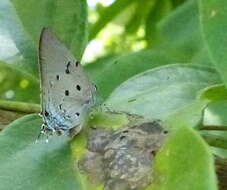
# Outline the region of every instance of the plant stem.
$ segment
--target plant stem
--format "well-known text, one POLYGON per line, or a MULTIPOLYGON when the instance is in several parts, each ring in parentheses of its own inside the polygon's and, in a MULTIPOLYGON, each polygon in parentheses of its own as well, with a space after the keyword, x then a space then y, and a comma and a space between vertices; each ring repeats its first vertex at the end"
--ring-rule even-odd
POLYGON ((40 105, 39 104, 29 103, 15 101, 1 100, 0 101, 0 109, 2 109, 12 111, 26 113, 39 113, 41 109, 40 105))
POLYGON ((214 130, 227 131, 227 127, 225 126, 205 126, 198 128, 201 130, 214 130))
POLYGON ((215 161, 216 170, 218 178, 219 185, 219 189, 222 190, 223 190, 227 189, 227 159, 216 158, 215 161))

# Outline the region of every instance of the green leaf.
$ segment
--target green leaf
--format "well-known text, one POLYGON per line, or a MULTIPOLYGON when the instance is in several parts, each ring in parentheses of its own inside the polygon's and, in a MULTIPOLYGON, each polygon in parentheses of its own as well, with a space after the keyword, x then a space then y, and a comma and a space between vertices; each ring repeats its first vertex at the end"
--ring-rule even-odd
POLYGON ((141 115, 147 118, 161 119, 165 119, 169 115, 180 109, 185 106, 190 104, 194 102, 197 94, 199 90, 208 86, 219 82, 219 78, 213 69, 205 67, 179 64, 164 66, 146 71, 131 78, 123 83, 117 88, 113 92, 107 100, 106 105, 111 109, 117 111, 121 111, 141 115))
POLYGON ((150 188, 150 190, 174 190, 178 189, 183 190, 217 190, 217 182, 215 174, 214 161, 211 153, 208 147, 204 142, 200 136, 192 129, 188 127, 182 127, 172 134, 164 145, 158 153, 155 159, 155 176, 153 188, 150 188))
POLYGON ((28 189, 41 190, 39 189, 47 190, 60 189, 71 190, 73 189, 82 190, 76 167, 71 157, 71 153, 69 139, 63 136, 59 137, 51 137, 47 144, 44 139, 35 143, 40 130, 41 122, 42 124, 41 118, 36 115, 29 115, 17 120, 8 126, 0 135, 0 168, 1 172, 0 183, 0 190, 13 189, 21 190, 28 189))
POLYGON ((21 70, 19 70, 12 66, 3 62, 0 62, 0 86, 1 84, 0 93, 0 99, 6 99, 16 101, 21 101, 28 102, 39 103, 40 96, 39 85, 39 81, 31 75, 21 70))
POLYGON ((195 0, 187 1, 176 9, 170 14, 162 19, 158 24, 158 30, 160 39, 159 44, 157 47, 158 48, 165 51, 169 56, 174 57, 176 61, 183 62, 190 62, 195 57, 197 57, 197 62, 204 63, 208 64, 210 60, 209 59, 205 51, 201 50, 204 49, 204 45, 202 39, 200 31, 199 18, 197 2, 195 0), (201 58, 201 62, 197 54, 201 54, 201 51, 203 55, 199 55, 201 58), (204 61, 204 56, 206 58, 204 61))
POLYGON ((200 10, 201 24, 204 40, 207 46, 209 53, 209 55, 213 63, 220 74, 226 86, 227 82, 227 58, 226 54, 227 48, 227 40, 226 36, 227 30, 226 20, 227 16, 227 1, 223 0, 217 0, 219 1, 213 0, 199 0, 200 10))
POLYGON ((98 76, 101 71, 108 65, 106 64, 110 64, 110 63, 115 61, 118 57, 117 55, 106 55, 108 56, 101 57, 94 61, 89 63, 86 63, 84 66, 85 69, 93 80, 95 80, 96 76, 98 76))
POLYGON ((206 107, 208 102, 206 101, 196 101, 178 110, 172 114, 167 117, 165 121, 166 121, 170 128, 178 128, 182 126, 187 126, 196 127, 200 124, 201 124, 203 116, 203 111, 205 107, 206 107))
POLYGON ((215 101, 226 100, 227 98, 227 90, 223 84, 218 84, 216 85, 210 86, 202 90, 201 91, 198 96, 198 100, 199 99, 210 101, 215 101))
POLYGON ((171 63, 171 58, 166 57, 165 54, 162 54, 158 52, 149 50, 144 50, 142 51, 125 55, 119 57, 103 64, 101 62, 97 63, 96 69, 100 68, 98 72, 92 72, 93 68, 89 68, 89 66, 88 65, 87 71, 94 82, 97 85, 99 96, 102 100, 103 99, 107 98, 112 91, 123 82, 129 78, 139 73, 158 66, 171 63))
POLYGON ((203 125, 208 126, 222 126, 226 128, 227 131, 227 116, 226 118, 227 112, 227 100, 222 100, 224 101, 218 101, 212 102, 209 104, 208 105, 204 112, 203 125))
MULTIPOLYGON (((14 66, 21 69, 33 74, 37 74, 38 69, 37 68, 37 57, 36 48, 34 43, 31 39, 30 35, 26 32, 19 18, 18 17, 13 5, 12 5, 11 1, 7 0, 2 0, 0 4, 0 16, 1 20, 0 25, 0 32, 1 38, 2 38, 7 41, 5 43, 1 43, 1 55, 0 60, 8 61, 6 62, 9 63, 14 63, 13 67, 14 66)), ((31 19, 33 19, 33 15, 31 15, 27 16, 31 19)))

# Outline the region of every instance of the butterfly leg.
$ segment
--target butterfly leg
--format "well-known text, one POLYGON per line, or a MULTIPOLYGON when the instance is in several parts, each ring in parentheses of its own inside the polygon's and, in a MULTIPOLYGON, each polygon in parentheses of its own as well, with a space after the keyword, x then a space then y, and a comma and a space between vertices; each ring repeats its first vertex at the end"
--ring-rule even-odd
POLYGON ((42 124, 40 132, 38 135, 38 136, 35 142, 37 143, 41 137, 41 136, 45 134, 45 124, 42 124))

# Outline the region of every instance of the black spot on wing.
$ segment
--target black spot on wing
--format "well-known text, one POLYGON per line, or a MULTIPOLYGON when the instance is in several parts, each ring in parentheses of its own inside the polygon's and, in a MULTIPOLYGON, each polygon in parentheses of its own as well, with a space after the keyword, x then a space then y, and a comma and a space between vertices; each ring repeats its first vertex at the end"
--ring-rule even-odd
POLYGON ((65 96, 69 96, 69 90, 65 90, 65 96))
POLYGON ((59 80, 60 78, 60 76, 58 75, 56 75, 56 79, 59 80))
POLYGON ((80 85, 76 85, 77 90, 80 91, 81 89, 80 85))
POLYGON ((124 136, 120 136, 120 140, 122 140, 127 137, 123 135, 124 136))
POLYGON ((77 112, 76 115, 79 116, 81 114, 77 112))
POLYGON ((69 61, 66 66, 66 71, 65 69, 66 74, 69 74, 70 72, 69 68, 71 63, 70 61, 69 61))

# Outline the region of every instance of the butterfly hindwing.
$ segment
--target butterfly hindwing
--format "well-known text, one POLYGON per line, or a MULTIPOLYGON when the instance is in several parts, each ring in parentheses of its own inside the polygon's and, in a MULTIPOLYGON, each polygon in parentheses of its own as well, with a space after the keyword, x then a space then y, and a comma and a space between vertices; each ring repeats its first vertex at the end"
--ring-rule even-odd
POLYGON ((95 89, 93 84, 89 80, 81 65, 63 43, 61 43, 53 33, 48 29, 43 29, 40 39, 39 52, 39 57, 41 78, 42 98, 42 114, 46 125, 48 129, 58 130, 59 129, 66 130, 76 126, 80 124, 83 120, 89 109, 93 103, 93 97, 95 89))

